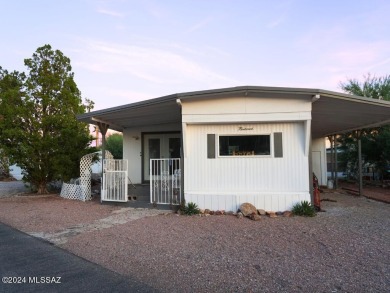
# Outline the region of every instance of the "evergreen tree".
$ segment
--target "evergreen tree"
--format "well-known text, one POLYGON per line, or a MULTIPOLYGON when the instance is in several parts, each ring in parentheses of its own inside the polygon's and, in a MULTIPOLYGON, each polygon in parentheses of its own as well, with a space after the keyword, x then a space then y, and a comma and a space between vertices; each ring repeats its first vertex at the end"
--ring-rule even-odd
POLYGON ((28 70, 27 74, 14 71, 10 73, 0 67, 0 147, 8 157, 12 163, 17 163, 24 171, 24 180, 31 183, 40 194, 47 193, 47 182, 58 179, 65 181, 78 176, 80 158, 88 152, 88 148, 91 138, 87 125, 78 121, 75 116, 93 108, 93 102, 89 100, 83 103, 81 94, 75 82, 69 58, 63 55, 61 51, 52 49, 50 45, 46 45, 37 49, 31 59, 25 59, 25 65, 28 70))
POLYGON ((120 134, 116 133, 109 135, 106 141, 106 150, 110 151, 114 158, 115 159, 122 159, 123 157, 123 136, 120 134))

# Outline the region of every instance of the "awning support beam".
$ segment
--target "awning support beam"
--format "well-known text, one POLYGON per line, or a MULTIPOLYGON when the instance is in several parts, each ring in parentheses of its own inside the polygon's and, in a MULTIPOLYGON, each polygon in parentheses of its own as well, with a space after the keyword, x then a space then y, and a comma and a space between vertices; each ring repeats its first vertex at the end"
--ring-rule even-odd
POLYGON ((97 124, 101 133, 102 133, 102 175, 103 177, 104 165, 105 156, 106 142, 106 134, 109 127, 109 124, 104 123, 100 122, 97 122, 97 124))
POLYGON ((123 131, 123 127, 120 126, 115 124, 108 121, 103 120, 99 118, 93 117, 92 116, 91 121, 96 122, 96 123, 99 127, 100 129, 99 123, 101 124, 105 124, 110 126, 110 128, 115 130, 118 131, 123 131))

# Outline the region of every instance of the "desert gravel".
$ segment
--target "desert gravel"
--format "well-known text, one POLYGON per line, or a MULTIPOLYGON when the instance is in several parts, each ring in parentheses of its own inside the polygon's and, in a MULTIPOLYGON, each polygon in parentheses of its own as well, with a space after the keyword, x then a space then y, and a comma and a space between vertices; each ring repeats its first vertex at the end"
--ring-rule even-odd
MULTIPOLYGON (((257 222, 232 216, 189 217, 155 211, 156 217, 146 213, 138 219, 133 219, 131 214, 145 212, 130 209, 122 210, 117 207, 103 206, 95 203, 64 203, 62 199, 56 200, 49 200, 44 210, 49 213, 51 205, 54 214, 65 204, 69 209, 74 208, 79 211, 72 214, 72 220, 63 218, 46 231, 58 233, 70 227, 79 216, 78 221, 89 222, 89 228, 69 236, 60 246, 76 254, 126 276, 137 279, 162 292, 390 292, 390 205, 372 200, 334 193, 322 194, 322 198, 336 201, 322 201, 325 211, 312 218, 295 217, 289 218, 280 217, 276 218, 263 217, 257 222), (110 221, 110 225, 96 229, 90 228, 98 222, 117 214, 128 215, 118 221, 110 221), (92 206, 84 209, 94 216, 89 219, 82 213, 79 204, 92 206), (100 212, 100 218, 93 210, 100 212)), ((0 221, 31 232, 42 232, 43 224, 52 221, 55 217, 51 214, 42 214, 40 223, 34 220, 34 225, 23 226, 21 221, 10 220, 12 210, 5 208, 14 204, 0 199, 0 221)), ((40 206, 44 205, 44 198, 36 200, 42 202, 34 207, 39 211, 40 206)), ((15 205, 13 212, 21 210, 15 205)), ((35 218, 38 212, 29 214, 35 218)), ((23 216, 24 221, 28 221, 28 216, 23 216)), ((24 211, 28 210, 22 205, 24 211)))
POLYGON ((59 231, 77 225, 90 222, 111 215, 112 212, 119 209, 117 206, 101 205, 96 201, 84 202, 80 201, 63 199, 57 195, 53 195, 39 196, 35 195, 31 196, 25 195, 21 196, 4 198, 0 199, 0 221, 25 232, 52 232, 59 231))

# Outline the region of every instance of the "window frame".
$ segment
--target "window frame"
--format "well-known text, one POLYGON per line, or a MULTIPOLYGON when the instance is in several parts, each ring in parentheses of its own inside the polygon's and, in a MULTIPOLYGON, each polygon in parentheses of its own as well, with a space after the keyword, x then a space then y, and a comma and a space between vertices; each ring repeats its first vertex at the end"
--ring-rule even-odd
POLYGON ((255 134, 217 134, 216 137, 216 141, 217 147, 216 149, 218 158, 272 158, 274 153, 273 146, 273 133, 265 133, 257 134, 259 133, 255 134), (229 137, 233 136, 238 137, 238 136, 242 137, 249 136, 269 136, 270 139, 269 144, 269 150, 270 154, 268 155, 241 155, 243 156, 237 155, 220 155, 220 137, 223 136, 229 136, 229 137))

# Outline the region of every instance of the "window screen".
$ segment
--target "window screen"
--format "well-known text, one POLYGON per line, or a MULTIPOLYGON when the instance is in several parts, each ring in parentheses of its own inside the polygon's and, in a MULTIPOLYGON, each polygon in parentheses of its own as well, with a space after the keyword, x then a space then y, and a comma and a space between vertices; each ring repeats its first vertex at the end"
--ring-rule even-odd
POLYGON ((219 136, 219 156, 253 156, 270 155, 270 135, 248 135, 246 136, 219 136))

